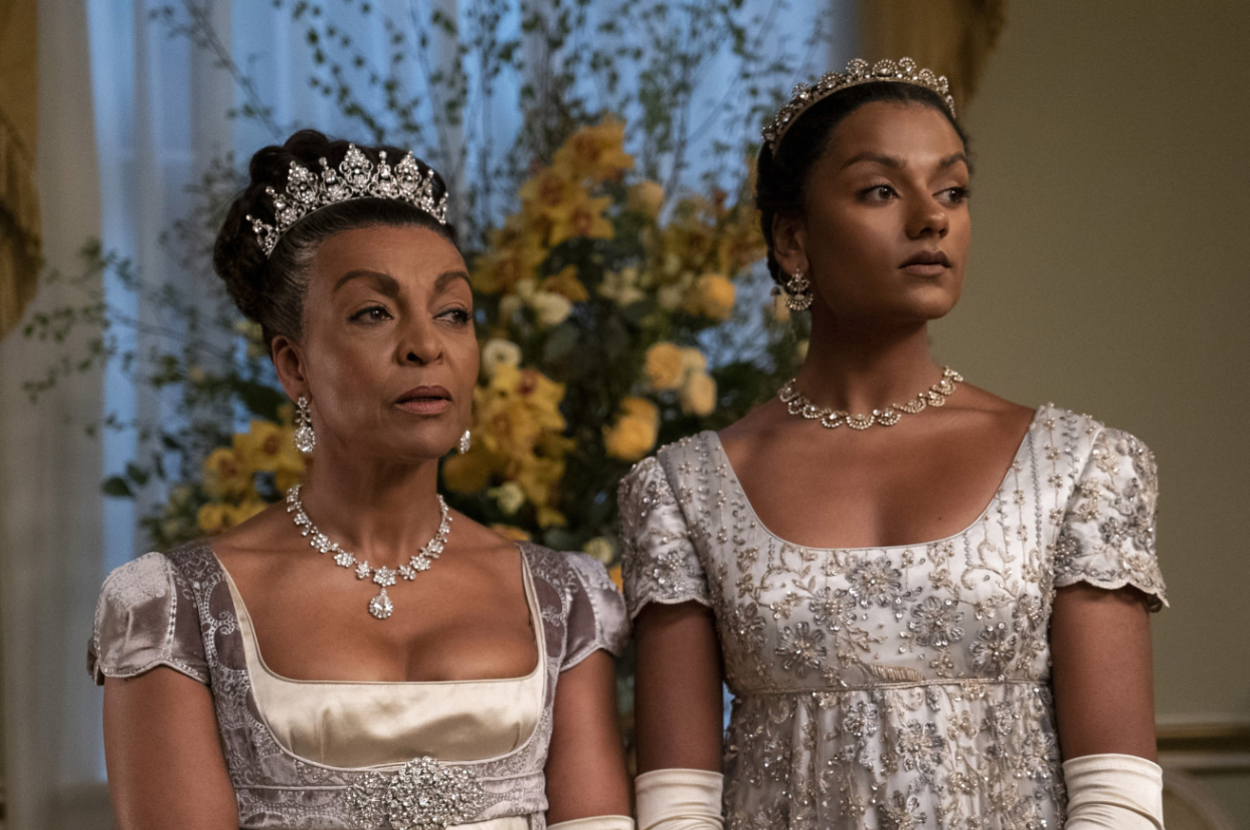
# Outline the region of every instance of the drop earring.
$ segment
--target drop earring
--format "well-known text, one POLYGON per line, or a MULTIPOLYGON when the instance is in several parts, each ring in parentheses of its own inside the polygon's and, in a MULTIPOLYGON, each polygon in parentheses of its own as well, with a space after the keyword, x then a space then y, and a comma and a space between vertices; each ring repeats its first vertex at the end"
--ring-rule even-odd
POLYGON ((786 294, 786 303, 788 308, 793 311, 802 311, 808 309, 812 304, 813 296, 810 290, 810 282, 804 275, 801 269, 796 269, 792 274, 784 289, 786 294))
POLYGON ((471 430, 466 430, 459 439, 458 447, 460 454, 465 454, 469 452, 471 448, 471 430))
POLYGON ((295 447, 303 454, 311 454, 316 447, 316 437, 313 429, 309 402, 306 396, 300 395, 296 402, 295 427, 293 439, 295 447))

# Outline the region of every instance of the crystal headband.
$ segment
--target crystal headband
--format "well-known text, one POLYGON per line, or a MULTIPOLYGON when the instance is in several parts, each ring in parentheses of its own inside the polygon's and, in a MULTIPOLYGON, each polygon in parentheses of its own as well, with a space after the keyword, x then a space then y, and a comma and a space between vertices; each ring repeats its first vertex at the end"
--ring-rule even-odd
POLYGON ((276 225, 271 225, 249 215, 245 217, 251 224, 266 258, 270 256, 282 236, 301 219, 321 208, 348 201, 367 198, 395 199, 409 204, 430 215, 441 224, 446 224, 446 193, 436 202, 433 196, 435 173, 431 168, 424 174, 414 156, 408 152, 394 169, 388 164, 386 151, 379 151, 379 163, 375 166, 363 152, 353 144, 349 144, 346 154, 336 170, 330 167, 326 158, 320 158, 321 173, 317 175, 296 162, 291 162, 285 189, 281 195, 270 186, 265 188, 266 194, 272 199, 276 225))
POLYGON ((954 100, 949 93, 949 82, 945 76, 939 76, 927 68, 919 70, 911 58, 904 57, 897 61, 881 60, 870 66, 868 62, 858 58, 850 61, 844 72, 828 72, 813 84, 798 84, 794 89, 791 99, 762 131, 762 136, 774 154, 787 131, 804 112, 819 101, 846 88, 872 82, 891 82, 912 84, 929 89, 939 95, 953 118, 955 114, 954 100))

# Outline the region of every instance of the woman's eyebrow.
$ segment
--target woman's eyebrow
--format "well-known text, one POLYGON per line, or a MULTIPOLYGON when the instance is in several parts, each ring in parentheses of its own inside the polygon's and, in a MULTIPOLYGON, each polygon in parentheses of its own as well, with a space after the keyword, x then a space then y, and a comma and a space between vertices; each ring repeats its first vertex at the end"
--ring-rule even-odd
POLYGON ((447 288, 450 283, 457 279, 462 279, 471 286, 471 282, 469 274, 462 270, 451 270, 442 273, 436 280, 434 288, 436 292, 440 292, 447 288))
POLYGON ((335 292, 351 280, 359 278, 368 278, 375 282, 379 291, 384 294, 393 298, 398 296, 400 292, 400 286, 397 280, 389 274, 368 269, 353 269, 340 277, 336 282, 333 290, 335 292))

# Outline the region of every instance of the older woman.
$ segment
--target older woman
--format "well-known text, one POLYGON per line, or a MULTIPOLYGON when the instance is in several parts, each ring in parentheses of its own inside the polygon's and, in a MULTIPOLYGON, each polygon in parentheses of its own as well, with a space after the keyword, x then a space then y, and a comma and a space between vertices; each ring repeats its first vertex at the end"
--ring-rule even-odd
POLYGON ((627 636, 623 602, 601 566, 586 557, 508 541, 448 508, 437 492, 439 459, 459 442, 463 449, 479 362, 470 286, 438 174, 395 147, 361 148, 306 130, 253 156, 250 184, 233 205, 216 242, 215 266, 242 312, 262 326, 280 382, 297 407, 296 444, 313 457, 305 481, 276 506, 216 538, 141 557, 110 575, 100 600, 89 662, 105 688, 105 740, 110 786, 121 828, 491 828, 628 828, 627 785, 615 718, 612 658, 627 636))
POLYGON ((811 310, 811 345, 801 371, 777 396, 725 430, 686 438, 640 463, 621 487, 626 590, 637 625, 638 818, 642 828, 875 828, 879 830, 1044 828, 1146 830, 1161 828, 1161 772, 1155 762, 1148 613, 1166 601, 1154 549, 1156 470, 1151 451, 1133 436, 1053 405, 1026 408, 972 386, 931 357, 927 324, 952 310, 961 293, 971 231, 967 145, 942 79, 907 61, 853 64, 797 92, 764 133, 756 194, 772 272, 792 311, 811 310), (722 676, 736 696, 722 746, 722 676))

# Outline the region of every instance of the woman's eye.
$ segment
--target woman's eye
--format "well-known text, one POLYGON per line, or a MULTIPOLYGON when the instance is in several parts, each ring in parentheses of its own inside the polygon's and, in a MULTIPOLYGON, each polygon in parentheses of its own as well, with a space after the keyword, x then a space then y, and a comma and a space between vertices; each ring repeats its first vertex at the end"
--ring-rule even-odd
POLYGON ((882 184, 874 186, 861 191, 861 196, 869 201, 884 201, 888 200, 895 195, 895 190, 891 186, 882 184))
POLYGON ((955 204, 966 202, 970 195, 970 191, 968 187, 964 186, 957 186, 942 191, 940 195, 944 197, 946 201, 955 204))
POLYGON ((454 308, 446 311, 439 315, 439 318, 450 322, 457 326, 467 325, 472 319, 472 314, 468 309, 462 308, 454 308))
POLYGON ((389 312, 383 306, 371 306, 360 310, 353 314, 350 319, 353 321, 359 321, 371 323, 384 321, 391 318, 389 312))

